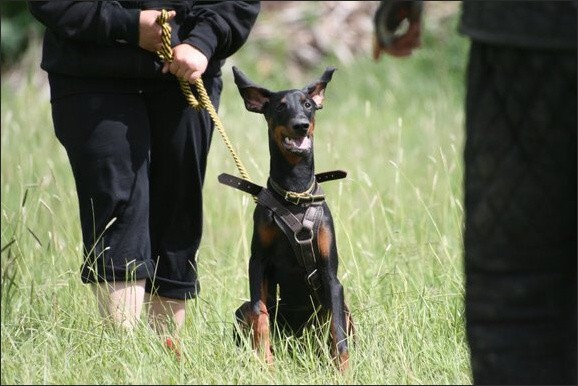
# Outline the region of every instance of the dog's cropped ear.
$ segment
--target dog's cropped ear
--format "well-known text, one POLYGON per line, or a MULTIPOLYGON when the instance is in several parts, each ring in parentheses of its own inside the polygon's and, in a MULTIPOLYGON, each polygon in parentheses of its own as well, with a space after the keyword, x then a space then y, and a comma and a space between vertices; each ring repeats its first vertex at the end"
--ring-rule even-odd
POLYGON ((237 67, 233 66, 232 69, 234 76, 234 80, 245 103, 245 106, 247 110, 258 113, 263 113, 264 105, 269 102, 272 92, 255 84, 246 77, 237 67))
POLYGON ((318 109, 323 109, 324 92, 327 85, 332 78, 333 72, 337 69, 333 67, 328 67, 323 74, 320 79, 312 83, 302 90, 311 97, 315 103, 318 109))

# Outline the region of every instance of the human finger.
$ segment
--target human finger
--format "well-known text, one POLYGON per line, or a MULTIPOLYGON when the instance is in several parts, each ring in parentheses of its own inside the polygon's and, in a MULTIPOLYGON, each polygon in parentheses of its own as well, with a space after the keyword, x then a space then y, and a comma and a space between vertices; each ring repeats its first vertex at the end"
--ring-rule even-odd
POLYGON ((195 83, 197 79, 201 78, 203 71, 199 70, 196 70, 192 72, 188 79, 189 83, 193 84, 194 83, 195 83))
POLYGON ((171 74, 175 75, 176 76, 179 69, 179 66, 176 61, 174 61, 170 63, 168 68, 171 74))

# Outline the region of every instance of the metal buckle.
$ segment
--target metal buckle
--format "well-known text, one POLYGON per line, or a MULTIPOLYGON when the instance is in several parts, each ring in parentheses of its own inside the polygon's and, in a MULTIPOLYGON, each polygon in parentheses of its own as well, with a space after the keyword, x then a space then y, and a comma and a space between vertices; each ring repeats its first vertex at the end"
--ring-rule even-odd
POLYGON ((301 244, 304 243, 310 242, 313 238, 313 232, 312 228, 302 227, 299 231, 294 233, 294 237, 297 243, 301 244), (297 236, 301 234, 303 234, 308 238, 300 238, 297 236))
POLYGON ((318 274, 317 269, 315 269, 306 277, 306 281, 316 292, 321 286, 321 284, 319 279, 317 275, 318 274), (318 283, 313 283, 312 277, 313 278, 317 278, 317 280, 314 280, 318 283))
POLYGON ((300 203, 301 197, 298 196, 293 193, 295 192, 291 192, 287 191, 284 197, 285 200, 294 204, 297 205, 300 203))

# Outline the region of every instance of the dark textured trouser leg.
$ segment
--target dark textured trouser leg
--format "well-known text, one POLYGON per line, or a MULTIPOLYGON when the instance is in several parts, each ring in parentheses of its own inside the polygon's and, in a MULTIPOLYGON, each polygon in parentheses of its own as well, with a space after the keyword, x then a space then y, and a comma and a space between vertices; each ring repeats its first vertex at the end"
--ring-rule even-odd
POLYGON ((538 51, 496 47, 473 42, 468 71, 468 90, 466 112, 465 179, 465 226, 466 324, 474 384, 576 384, 576 261, 577 257, 576 198, 576 134, 577 130, 576 111, 576 52, 538 51))
MULTIPOLYGON (((164 297, 184 300, 194 298, 200 290, 198 278, 196 255, 201 241, 203 226, 203 201, 202 192, 208 154, 213 131, 213 123, 206 109, 198 111, 188 105, 176 81, 172 87, 162 86, 147 91, 149 117, 151 124, 151 166, 150 170, 151 198, 150 221, 152 254, 156 262, 154 282, 147 283, 147 292, 154 292, 164 297)), ((221 78, 203 78, 205 86, 214 106, 218 108, 222 84, 221 78)))
POLYGON ((151 260, 148 222, 149 214, 149 183, 148 178, 149 156, 149 123, 142 97, 136 94, 118 94, 93 92, 59 98, 52 101, 52 110, 55 133, 67 152, 75 180, 80 212, 80 220, 85 252, 81 272, 82 281, 86 283, 138 280, 152 277, 155 263, 151 260))

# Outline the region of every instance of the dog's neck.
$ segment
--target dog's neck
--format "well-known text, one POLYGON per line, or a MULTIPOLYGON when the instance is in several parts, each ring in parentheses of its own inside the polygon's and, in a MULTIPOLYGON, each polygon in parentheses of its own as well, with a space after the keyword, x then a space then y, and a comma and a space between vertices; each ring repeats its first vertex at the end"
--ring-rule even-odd
POLYGON ((309 153, 299 159, 299 162, 292 164, 275 148, 277 144, 270 143, 270 167, 269 176, 275 183, 285 190, 299 193, 309 190, 314 182, 315 174, 313 150, 309 153))

